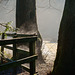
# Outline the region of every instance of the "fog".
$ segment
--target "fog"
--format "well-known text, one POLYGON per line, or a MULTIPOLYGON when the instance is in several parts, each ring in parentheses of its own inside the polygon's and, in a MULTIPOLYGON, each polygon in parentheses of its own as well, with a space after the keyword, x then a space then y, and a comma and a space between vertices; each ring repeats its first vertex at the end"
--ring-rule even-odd
MULTIPOLYGON (((38 28, 40 32, 43 39, 46 40, 53 41, 57 41, 58 37, 58 32, 61 19, 64 7, 65 0, 50 0, 50 3, 49 0, 36 0, 36 8, 37 22, 38 28)), ((13 21, 13 25, 15 28, 15 19, 16 5, 16 0, 0 0, 0 22, 3 23, 1 22, 6 22, 13 21)), ((0 30, 3 30, 1 26, 0 25, 0 30)))
POLYGON ((37 22, 39 30, 44 40, 55 41, 57 41, 58 37, 59 26, 60 24, 63 12, 65 0, 50 0, 50 2, 49 4, 49 0, 36 0, 37 2, 36 1, 37 9, 37 22))
MULTIPOLYGON (((13 21, 12 26, 15 27, 15 18, 16 6, 16 0, 0 0, 0 23, 5 23, 11 21, 13 21)), ((4 28, 0 26, 0 31, 3 31, 4 28)))

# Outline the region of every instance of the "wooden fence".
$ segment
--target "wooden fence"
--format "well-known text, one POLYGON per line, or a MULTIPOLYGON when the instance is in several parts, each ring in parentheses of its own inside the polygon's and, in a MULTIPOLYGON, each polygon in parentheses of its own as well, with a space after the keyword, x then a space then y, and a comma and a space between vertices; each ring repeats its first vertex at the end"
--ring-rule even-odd
POLYGON ((14 68, 14 74, 16 74, 16 72, 15 67, 20 66, 22 65, 20 64, 29 63, 30 64, 30 68, 29 68, 22 66, 23 68, 24 69, 30 73, 30 75, 34 75, 36 71, 35 66, 36 68, 35 63, 36 58, 37 60, 37 55, 35 55, 35 41, 37 40, 37 36, 36 35, 32 35, 18 34, 7 34, 7 36, 12 36, 15 38, 11 39, 4 39, 4 32, 2 35, 2 39, 0 40, 1 52, 1 57, 2 55, 1 59, 1 63, 3 63, 3 58, 4 60, 3 56, 4 58, 4 48, 10 49, 13 50, 13 60, 7 58, 5 59, 12 62, 9 62, 5 64, 0 65, 0 71, 6 70, 12 68, 14 68), (17 52, 20 51, 21 51, 21 49, 17 49, 16 44, 19 43, 27 43, 25 42, 29 43, 29 52, 25 51, 24 52, 26 53, 26 57, 18 60, 17 60, 16 56, 17 58, 17 52), (5 46, 10 44, 13 44, 13 47, 9 46, 5 46))

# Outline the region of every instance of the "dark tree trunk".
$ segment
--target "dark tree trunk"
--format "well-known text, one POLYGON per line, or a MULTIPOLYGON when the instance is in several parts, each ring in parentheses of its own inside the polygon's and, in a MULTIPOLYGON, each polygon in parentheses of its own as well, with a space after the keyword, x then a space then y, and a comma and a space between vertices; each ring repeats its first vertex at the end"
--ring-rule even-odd
POLYGON ((66 0, 64 11, 62 19, 60 26, 59 33, 58 42, 58 46, 56 59, 54 64, 54 68, 52 74, 53 75, 75 75, 75 0, 66 0))
MULTIPOLYGON (((19 31, 20 33, 31 34, 35 34, 39 37, 37 38, 40 38, 40 40, 38 39, 36 44, 37 48, 37 52, 39 56, 38 55, 38 59, 41 53, 41 50, 42 40, 41 36, 38 30, 36 18, 36 0, 17 0, 16 9, 16 27, 20 29, 19 31)), ((41 60, 43 60, 42 55, 41 58, 40 56, 41 60)))
POLYGON ((36 18, 36 11, 35 0, 17 0, 17 4, 16 13, 16 27, 20 28, 20 32, 24 33, 27 34, 25 33, 34 34, 32 33, 36 34, 38 29, 37 27, 36 18))

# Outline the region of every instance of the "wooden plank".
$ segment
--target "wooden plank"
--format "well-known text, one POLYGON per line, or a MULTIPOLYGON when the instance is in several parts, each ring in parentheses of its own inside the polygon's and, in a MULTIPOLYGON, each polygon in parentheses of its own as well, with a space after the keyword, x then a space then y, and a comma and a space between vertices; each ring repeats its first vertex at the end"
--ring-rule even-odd
MULTIPOLYGON (((19 37, 23 37, 34 36, 38 36, 35 34, 25 34, 17 33, 16 36, 19 37)), ((6 32, 7 36, 12 36, 13 37, 15 33, 7 33, 6 32)))
POLYGON ((14 33, 6 33, 7 36, 10 36, 12 37, 16 34, 14 33))
MULTIPOLYGON (((17 52, 16 42, 14 42, 13 45, 13 60, 17 60, 17 54, 18 50, 17 52)), ((13 70, 13 75, 15 74, 16 75, 17 73, 17 67, 14 67, 13 70)), ((16 38, 16 34, 15 32, 13 38, 16 38)))
POLYGON ((20 43, 25 42, 36 41, 37 39, 37 37, 36 36, 32 36, 30 37, 23 37, 11 39, 6 39, 0 40, 0 45, 13 44, 15 41, 15 43, 19 43, 22 42, 20 43))
MULTIPOLYGON (((30 75, 34 75, 36 71, 35 62, 35 60, 34 60, 30 62, 30 75)), ((35 40, 34 42, 30 42, 29 45, 30 55, 34 55, 35 53, 35 40)))
POLYGON ((24 66, 21 66, 22 68, 28 72, 30 72, 30 69, 24 66))
POLYGON ((13 50, 13 47, 9 46, 3 46, 8 49, 13 50))
POLYGON ((14 41, 13 48, 13 60, 16 60, 17 53, 16 44, 14 41))
MULTIPOLYGON (((25 56, 29 56, 29 52, 21 49, 17 49, 17 52, 21 53, 19 52, 21 52, 25 53, 25 56)), ((13 47, 9 46, 3 46, 8 49, 13 50, 13 47)))
POLYGON ((35 54, 35 41, 31 42, 29 42, 29 48, 30 56, 35 54))
POLYGON ((0 71, 7 70, 7 69, 19 66, 22 64, 30 62, 35 60, 36 58, 37 60, 37 55, 34 55, 32 56, 18 60, 11 62, 1 65, 0 66, 0 71))
MULTIPOLYGON (((17 54, 16 43, 14 41, 13 46, 13 59, 14 61, 17 60, 17 54)), ((13 70, 13 75, 15 74, 16 75, 17 71, 17 69, 16 71, 17 67, 14 67, 13 70)))

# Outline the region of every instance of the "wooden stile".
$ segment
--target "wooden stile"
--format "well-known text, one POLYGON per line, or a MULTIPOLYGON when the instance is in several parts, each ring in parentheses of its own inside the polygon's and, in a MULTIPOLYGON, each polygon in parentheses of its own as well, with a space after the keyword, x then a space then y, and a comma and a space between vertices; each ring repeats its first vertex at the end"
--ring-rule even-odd
MULTIPOLYGON (((1 51, 4 55, 4 47, 8 49, 14 50, 13 51, 13 60, 11 60, 7 58, 5 59, 12 62, 9 62, 5 64, 0 65, 0 71, 7 70, 5 69, 13 68, 14 69, 13 74, 17 75, 16 74, 16 67, 19 66, 20 66, 27 71, 30 72, 30 75, 34 75, 36 73, 36 69, 35 66, 36 68, 35 63, 36 58, 37 60, 37 55, 35 55, 35 41, 37 40, 37 36, 33 35, 29 35, 31 36, 27 35, 29 36, 22 34, 23 35, 19 34, 6 34, 10 36, 10 35, 14 36, 13 39, 4 39, 4 32, 2 35, 2 40, 0 40, 1 51), (17 58, 17 52, 20 51, 21 51, 21 49, 17 49, 16 44, 19 43, 20 41, 21 43, 24 42, 28 42, 29 44, 29 52, 25 51, 24 52, 26 53, 26 57, 18 60, 17 60, 16 56, 17 58), (20 65, 25 63, 30 63, 30 69, 29 69, 26 67, 20 65), (4 46, 9 44, 13 44, 13 47, 8 46, 4 46), (20 38, 16 38, 19 37, 20 36, 20 38), (22 37, 21 38, 21 36, 22 36, 22 37), (25 37, 24 38, 24 36, 25 36, 25 37)), ((3 58, 2 57, 4 57, 3 54, 1 58, 2 64, 3 62, 3 58)))

